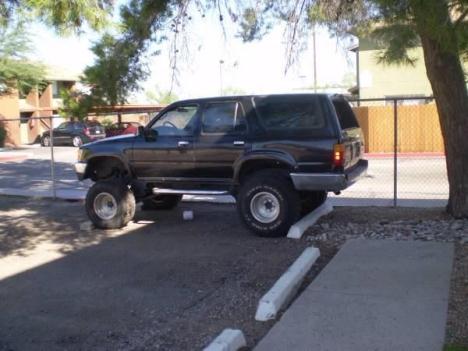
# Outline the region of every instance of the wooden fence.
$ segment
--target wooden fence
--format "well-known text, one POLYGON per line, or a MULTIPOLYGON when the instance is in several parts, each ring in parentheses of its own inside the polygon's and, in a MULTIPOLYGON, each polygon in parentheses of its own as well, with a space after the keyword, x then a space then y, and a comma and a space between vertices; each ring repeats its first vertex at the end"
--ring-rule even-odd
MULTIPOLYGON (((434 103, 422 105, 401 105, 397 107, 398 125, 398 141, 397 146, 398 152, 417 152, 444 153, 444 148, 437 110, 434 103)), ((353 108, 363 131, 366 144, 365 150, 369 153, 384 153, 393 152, 394 148, 394 116, 393 105, 386 106, 366 106, 353 108)))

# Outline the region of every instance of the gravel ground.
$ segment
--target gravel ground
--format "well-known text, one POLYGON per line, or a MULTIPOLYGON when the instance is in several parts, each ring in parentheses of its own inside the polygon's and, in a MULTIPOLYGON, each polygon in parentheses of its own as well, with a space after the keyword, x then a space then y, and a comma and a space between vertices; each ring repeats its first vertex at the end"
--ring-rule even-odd
POLYGON ((468 220, 453 220, 440 209, 400 208, 380 208, 376 207, 360 208, 339 207, 308 230, 305 237, 308 242, 318 247, 330 257, 339 250, 346 240, 354 238, 381 239, 410 240, 453 242, 455 246, 455 255, 450 294, 448 319, 446 331, 446 344, 454 344, 468 347, 468 220))

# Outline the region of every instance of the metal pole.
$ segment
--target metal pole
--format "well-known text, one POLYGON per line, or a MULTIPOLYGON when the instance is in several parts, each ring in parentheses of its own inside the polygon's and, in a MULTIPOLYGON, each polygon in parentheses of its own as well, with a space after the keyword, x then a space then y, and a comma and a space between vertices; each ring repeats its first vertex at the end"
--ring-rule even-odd
POLYGON ((50 141, 51 161, 51 168, 52 188, 53 198, 55 201, 56 197, 56 190, 55 171, 54 155, 53 132, 53 117, 49 117, 50 121, 50 141))
POLYGON ((223 93, 223 86, 222 65, 224 64, 224 60, 220 60, 219 62, 220 76, 220 96, 221 96, 225 95, 223 93))
POLYGON ((360 48, 358 45, 358 48, 356 50, 356 71, 357 69, 356 77, 356 81, 358 93, 357 96, 358 97, 357 106, 359 107, 361 103, 360 100, 361 96, 360 91, 361 87, 359 86, 361 85, 360 80, 360 48))
POLYGON ((398 139, 398 110, 397 99, 393 99, 394 117, 394 193, 393 206, 397 208, 398 187, 397 180, 398 166, 397 161, 398 145, 397 147, 398 139))
POLYGON ((317 64, 316 45, 316 30, 314 25, 313 34, 313 58, 314 56, 313 62, 314 80, 314 92, 317 93, 317 64))

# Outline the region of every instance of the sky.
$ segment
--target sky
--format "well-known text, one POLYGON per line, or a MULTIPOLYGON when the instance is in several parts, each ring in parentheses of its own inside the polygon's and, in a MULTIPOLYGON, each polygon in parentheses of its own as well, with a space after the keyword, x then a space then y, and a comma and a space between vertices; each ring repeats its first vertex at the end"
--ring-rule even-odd
MULTIPOLYGON (((142 83, 142 91, 131 97, 130 102, 147 103, 145 91, 165 91, 171 89, 180 99, 220 95, 221 89, 248 94, 291 93, 302 91, 307 87, 313 87, 313 62, 312 35, 308 40, 308 48, 300 54, 298 62, 285 73, 285 52, 284 27, 277 26, 259 41, 244 43, 235 36, 237 28, 229 24, 225 24, 226 38, 215 13, 202 18, 196 15, 186 33, 187 50, 183 50, 178 60, 177 69, 177 81, 173 84, 169 56, 169 41, 157 47, 161 53, 148 59, 151 75, 148 80, 142 83)), ((94 58, 89 46, 100 37, 95 33, 86 33, 79 36, 59 37, 51 30, 40 24, 34 24, 31 30, 34 49, 33 58, 51 66, 66 67, 69 71, 80 72, 88 65, 92 65, 94 58)), ((346 75, 355 71, 354 55, 345 49, 350 46, 351 42, 340 42, 330 36, 325 29, 317 29, 317 76, 318 86, 341 84, 346 75)))

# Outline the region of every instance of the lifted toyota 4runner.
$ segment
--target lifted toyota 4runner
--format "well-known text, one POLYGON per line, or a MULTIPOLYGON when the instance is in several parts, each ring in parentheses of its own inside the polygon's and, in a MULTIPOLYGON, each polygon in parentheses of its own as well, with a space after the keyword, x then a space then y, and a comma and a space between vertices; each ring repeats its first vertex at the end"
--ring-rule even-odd
POLYGON ((284 236, 290 227, 301 215, 314 209, 325 201, 328 192, 338 193, 352 184, 367 171, 367 161, 362 158, 364 147, 361 130, 350 106, 343 97, 317 94, 243 96, 210 98, 180 101, 172 104, 156 115, 146 127, 140 127, 138 135, 129 135, 110 138, 84 145, 80 148, 78 163, 74 166, 80 180, 89 178, 95 182, 88 192, 86 200, 86 209, 90 219, 98 228, 118 228, 126 225, 134 216, 136 202, 143 201, 143 209, 169 209, 177 206, 183 194, 210 195, 232 194, 236 199, 238 211, 245 225, 254 232, 263 236, 284 236))

